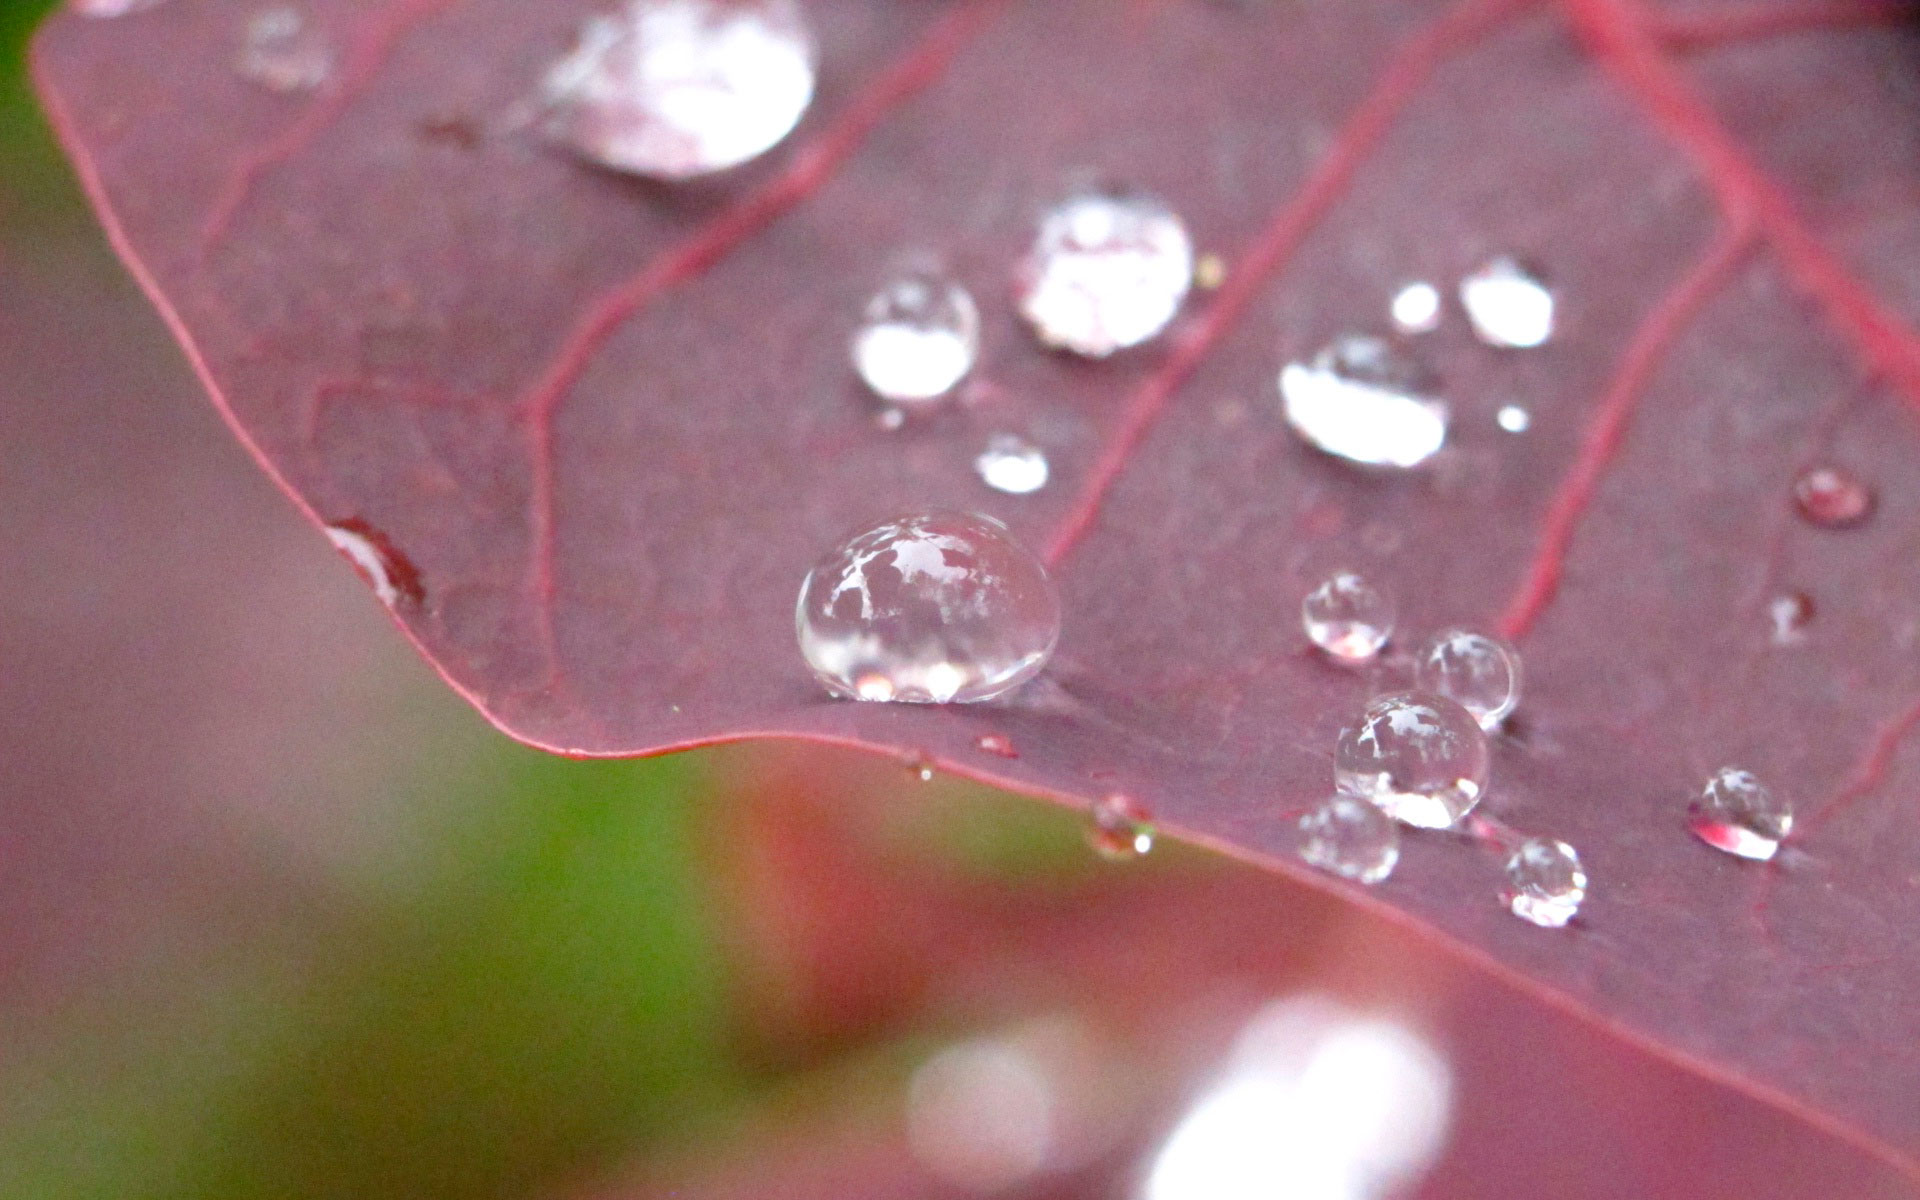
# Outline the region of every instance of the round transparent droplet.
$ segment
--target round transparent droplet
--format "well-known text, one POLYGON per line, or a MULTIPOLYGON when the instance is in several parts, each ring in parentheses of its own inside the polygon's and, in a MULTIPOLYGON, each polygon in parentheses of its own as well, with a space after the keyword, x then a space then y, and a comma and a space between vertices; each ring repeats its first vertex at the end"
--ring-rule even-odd
POLYGON ((986 447, 975 460, 975 468, 981 479, 994 490, 1009 494, 1022 495, 1035 492, 1046 486, 1050 473, 1050 466, 1046 455, 1039 447, 1019 436, 1010 434, 991 435, 986 447))
POLYGON ((1415 335, 1433 332, 1440 327, 1443 310, 1443 303, 1440 291, 1431 283, 1421 281, 1407 284, 1394 294, 1390 307, 1390 315, 1395 329, 1404 334, 1415 335))
POLYGON ((1714 773, 1690 809, 1690 827, 1698 837, 1712 847, 1739 857, 1763 861, 1772 859, 1793 825, 1793 815, 1790 803, 1763 784, 1750 770, 1725 766, 1714 773))
POLYGON ((1305 596, 1302 605, 1302 624, 1309 639, 1329 656, 1343 663, 1355 664, 1371 661, 1391 637, 1397 615, 1392 597, 1356 573, 1341 570, 1329 576, 1305 596))
POLYGON ((737 166, 771 149, 793 130, 811 102, 816 82, 815 48, 797 0, 628 0, 613 11, 591 17, 581 28, 576 48, 548 71, 542 96, 548 131, 594 163, 613 169, 671 181, 691 178, 737 166))
POLYGON ((1097 191, 1074 195, 1044 216, 1034 244, 1020 267, 1016 279, 1019 310, 1042 344, 1099 359, 1146 341, 1161 332, 1175 317, 1195 277, 1194 249, 1182 220, 1160 201, 1138 193, 1097 191))
POLYGON ((1563 841, 1530 837, 1515 849, 1506 863, 1507 885, 1504 899, 1513 914, 1538 926, 1557 928, 1566 925, 1577 913, 1586 896, 1588 879, 1575 848, 1563 841))
POLYGON ((975 301, 962 285, 936 272, 918 269, 891 280, 868 301, 850 346, 853 363, 862 380, 879 397, 896 405, 915 406, 942 398, 961 382, 974 366, 979 351, 980 319, 975 301))
POLYGON ((102 19, 118 17, 154 8, 165 0, 69 0, 68 6, 69 10, 82 16, 102 19))
POLYGON ((1096 800, 1090 810, 1088 833, 1089 843, 1100 856, 1111 861, 1130 861, 1146 855, 1153 847, 1155 835, 1151 812, 1125 794, 1111 793, 1096 800))
POLYGON ((1416 678, 1419 688, 1454 700, 1477 718, 1483 729, 1494 730, 1518 705, 1521 686, 1521 662, 1517 651, 1499 638, 1462 630, 1451 630, 1433 637, 1423 649, 1416 662, 1416 678))
POLYGON ((991 516, 945 511, 892 519, 860 533, 817 563, 803 583, 796 617, 800 648, 813 672, 834 695, 861 700, 925 703, 976 702, 999 696, 1040 673, 1061 632, 1061 609, 1057 590, 1040 561, 991 516))
POLYGON ((1485 344, 1501 348, 1532 348, 1544 345, 1553 337, 1555 326, 1555 297, 1546 284, 1518 260, 1500 255, 1464 278, 1460 285, 1460 298, 1476 336, 1485 344))
POLYGON ((1509 404, 1500 408, 1496 415, 1496 422, 1503 431, 1514 434, 1525 433, 1531 426, 1531 416, 1528 410, 1522 406, 1509 404))
POLYGON ((1397 823, 1373 803, 1350 795, 1336 794, 1299 819, 1297 849, 1301 858, 1310 865, 1368 885, 1377 884, 1390 876, 1400 856, 1400 837, 1397 823))
POLYGON ((1851 528, 1862 523, 1871 515, 1876 503, 1876 496, 1872 488, 1849 472, 1834 466, 1818 466, 1803 472, 1795 481, 1793 494, 1796 510, 1807 522, 1823 528, 1836 529, 1851 528))
POLYGON ((1287 422, 1308 444, 1335 457, 1366 465, 1410 468, 1425 462, 1445 445, 1449 420, 1448 406, 1433 395, 1433 379, 1416 361, 1384 339, 1358 334, 1341 336, 1308 361, 1288 363, 1279 374, 1279 389, 1287 422))
POLYGON ((1489 778, 1489 750, 1485 734, 1470 712, 1446 697, 1421 691, 1383 696, 1369 703, 1358 724, 1342 731, 1336 744, 1335 779, 1340 791, 1372 802, 1393 818, 1415 827, 1441 829, 1453 827, 1481 801, 1489 778))
POLYGON ((254 13, 246 22, 235 68, 241 76, 272 91, 291 93, 315 90, 325 84, 334 71, 334 51, 324 35, 300 10, 289 6, 276 6, 254 13))

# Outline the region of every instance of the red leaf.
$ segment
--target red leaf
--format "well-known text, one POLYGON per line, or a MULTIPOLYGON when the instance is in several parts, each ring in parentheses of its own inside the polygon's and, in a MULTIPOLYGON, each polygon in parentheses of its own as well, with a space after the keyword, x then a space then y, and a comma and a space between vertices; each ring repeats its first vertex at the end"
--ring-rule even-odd
POLYGON ((1384 905, 1542 995, 1858 1139, 1920 1177, 1920 940, 1905 917, 1920 886, 1913 757, 1916 445, 1919 132, 1902 3, 1755 0, 1724 9, 1636 0, 1350 0, 1337 6, 1154 0, 821 0, 822 96, 790 145, 720 182, 660 189, 598 174, 504 125, 587 6, 491 0, 327 0, 313 19, 348 51, 332 85, 307 100, 263 95, 227 69, 246 4, 176 3, 116 21, 57 18, 38 43, 42 87, 111 229, 242 435, 310 513, 375 534, 422 591, 396 590, 396 617, 450 681, 514 736, 572 754, 636 754, 725 739, 784 734, 921 754, 954 770, 1075 803, 1116 787, 1147 800, 1179 834, 1293 873, 1286 814, 1328 790, 1328 747, 1365 685, 1304 655, 1292 611, 1325 554, 1373 545, 1413 630, 1463 620, 1523 638, 1532 690, 1496 761, 1496 812, 1579 845, 1596 881, 1582 929, 1548 934, 1499 910, 1491 860, 1447 839, 1420 838, 1370 905, 1384 905), (829 702, 794 651, 791 600, 807 563, 854 526, 903 507, 991 510, 1048 553, 1066 589, 1068 629, 1044 683, 997 707, 922 709, 829 702), (1494 252, 1538 261, 1562 289, 1563 333, 1544 351, 1500 355, 1450 329, 1428 341, 1461 425, 1442 468, 1402 479, 1360 476, 1299 447, 1272 412, 1275 367, 1341 331, 1374 325, 1405 278, 1453 279, 1494 252), (1160 346, 1095 366, 1039 352, 999 302, 1036 210, 1085 166, 1166 196, 1232 270, 1160 346), (849 318, 889 255, 920 246, 944 251, 988 306, 985 401, 892 436, 875 431, 844 361, 849 318), (1801 853, 1777 868, 1734 862, 1686 835, 1684 802, 1714 766, 1752 764, 1802 805, 1801 853), (1797 523, 1789 496, 1798 469, 1835 459, 1879 488, 1873 519, 1844 534, 1797 523), (1020 500, 985 493, 968 468, 988 432, 1020 427, 1048 449, 1054 485, 1020 500), (1766 601, 1804 592, 1815 612, 1797 646, 1769 642, 1766 601), (1516 399, 1534 414, 1524 437, 1497 432, 1492 412, 1516 399), (1017 759, 977 748, 984 735, 1011 738, 1017 759))

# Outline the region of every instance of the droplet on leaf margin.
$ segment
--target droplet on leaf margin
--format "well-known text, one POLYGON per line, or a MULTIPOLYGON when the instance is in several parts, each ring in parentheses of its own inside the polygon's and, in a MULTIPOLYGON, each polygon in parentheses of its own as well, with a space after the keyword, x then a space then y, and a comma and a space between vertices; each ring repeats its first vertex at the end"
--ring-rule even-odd
POLYGON ((1753 772, 1735 767, 1722 767, 1711 776, 1699 797, 1689 807, 1690 830, 1708 845, 1735 856, 1760 861, 1772 860, 1795 821, 1790 803, 1763 784, 1753 772))
POLYGON ((1023 495, 1038 491, 1047 484, 1050 474, 1049 459, 1039 447, 1019 436, 1010 434, 991 435, 985 448, 975 459, 974 466, 982 481, 995 490, 1006 494, 1023 495))
POLYGON ((857 373, 877 396, 896 405, 919 406, 946 396, 973 369, 979 351, 980 319, 974 299, 963 286, 935 270, 923 267, 904 272, 881 287, 868 301, 851 342, 851 354, 857 373))
POLYGON ((270 90, 285 94, 316 90, 326 83, 334 71, 335 55, 323 32, 313 26, 309 18, 294 6, 281 5, 260 10, 247 19, 234 69, 243 77, 270 90))
POLYGON ((1519 349, 1544 346, 1554 335, 1556 302, 1553 293, 1537 275, 1511 256, 1498 256, 1464 278, 1459 287, 1460 300, 1478 339, 1491 347, 1519 349))
POLYGON ((1416 335, 1433 332, 1439 328, 1443 313, 1443 301, 1439 289, 1429 282, 1418 281, 1406 284, 1395 293, 1390 305, 1390 316, 1395 329, 1403 334, 1416 335))
POLYGON ((1371 661, 1392 636, 1397 611, 1392 597, 1353 571, 1336 571, 1305 595, 1301 610, 1303 628, 1311 642, 1331 657, 1347 665, 1371 661))
POLYGON ((615 11, 591 16, 581 28, 576 48, 548 70, 541 99, 548 132, 588 159, 607 168, 667 180, 683 180, 735 167, 764 153, 791 134, 812 101, 816 81, 815 46, 797 0, 628 0, 615 11))
POLYGON ((1531 416, 1528 410, 1518 405, 1510 404, 1501 407, 1496 414, 1496 422, 1503 431, 1514 434, 1525 433, 1531 426, 1531 416))
POLYGON ((424 589, 417 569, 386 537, 357 517, 325 524, 325 532, 337 550, 344 555, 387 607, 394 608, 404 603, 417 606, 424 601, 424 589))
POLYGON ((1328 454, 1362 465, 1410 468, 1425 462, 1445 445, 1449 421, 1449 406, 1432 395, 1433 380, 1419 363, 1382 338, 1351 333, 1336 339, 1309 361, 1288 363, 1279 374, 1278 384, 1286 421, 1308 444, 1328 454))
POLYGON ((1875 491, 1851 473, 1835 466, 1816 466, 1803 472, 1795 481, 1793 494, 1796 511, 1810 524, 1827 529, 1843 529, 1855 527, 1865 522, 1872 514, 1876 501, 1875 491))
POLYGON ((1107 190, 1083 192, 1068 199, 1043 216, 1036 240, 1017 271, 1016 290, 1020 312, 1043 345, 1101 359, 1151 339, 1171 323, 1192 284, 1195 275, 1194 250, 1183 221, 1161 201, 1137 192, 1107 190))
POLYGON ((1120 793, 1109 793, 1096 800, 1090 810, 1088 834, 1089 843, 1100 856, 1111 861, 1128 861, 1140 858, 1151 851, 1156 835, 1151 813, 1132 798, 1120 793))
POLYGON ((1517 650, 1498 638, 1463 630, 1449 630, 1430 639, 1416 660, 1416 681, 1421 689, 1450 698, 1472 713, 1485 730, 1494 730, 1516 707, 1520 697, 1522 677, 1521 660, 1517 650))
POLYGON ((1061 608, 1058 590, 1037 557, 1014 539, 1003 523, 979 514, 940 511, 887 520, 857 535, 817 562, 802 584, 796 617, 800 651, 818 679, 835 695, 857 700, 923 703, 978 702, 1002 695, 1041 672, 1060 634, 1061 608))
POLYGON ((1473 715, 1451 699, 1429 693, 1411 692, 1381 696, 1368 704, 1357 724, 1342 731, 1335 747, 1335 782, 1340 791, 1374 803, 1391 817, 1419 828, 1444 829, 1453 827, 1476 807, 1485 794, 1490 768, 1486 735, 1473 715))
POLYGON ((1367 885, 1377 884, 1390 876, 1400 856, 1400 836, 1397 823, 1373 803, 1354 796, 1337 793, 1299 819, 1297 853, 1308 864, 1367 885))
POLYGON ((1512 914, 1539 926, 1553 928, 1563 927, 1576 915, 1587 894, 1588 878, 1576 850, 1566 842, 1542 838, 1528 838, 1513 851, 1506 863, 1507 887, 1503 897, 1512 914))

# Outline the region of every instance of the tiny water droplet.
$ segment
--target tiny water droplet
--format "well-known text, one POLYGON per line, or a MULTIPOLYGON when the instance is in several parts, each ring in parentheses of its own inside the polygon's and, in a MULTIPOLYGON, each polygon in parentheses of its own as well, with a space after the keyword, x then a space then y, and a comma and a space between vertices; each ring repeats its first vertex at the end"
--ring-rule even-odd
POLYGON ((1297 850, 1301 858, 1310 865, 1368 885, 1377 884, 1390 876, 1400 856, 1400 836, 1396 822, 1372 802, 1338 793, 1299 819, 1297 850))
POLYGON ((1445 443, 1449 418, 1448 405, 1430 394, 1434 382, 1421 366, 1382 338, 1356 334, 1339 337, 1308 362, 1291 362, 1282 369, 1278 382, 1287 422, 1305 440, 1320 451, 1360 464, 1412 468, 1432 457, 1445 443))
POLYGON ((254 13, 246 22, 242 44, 235 65, 239 75, 276 92, 291 93, 315 90, 327 82, 334 70, 334 52, 321 31, 316 30, 299 10, 289 6, 277 6, 254 13))
POLYGON ((1815 615, 1815 603, 1804 593, 1795 592, 1774 598, 1769 602, 1767 610, 1771 628, 1771 641, 1775 646, 1790 647, 1802 644, 1806 639, 1805 630, 1815 615))
POLYGON ((932 782, 936 777, 937 771, 932 761, 922 754, 916 753, 909 756, 907 760, 908 769, 914 778, 923 783, 932 782))
POLYGON ((1771 860, 1790 831, 1794 820, 1790 803, 1767 788, 1751 771, 1733 767, 1724 767, 1715 772, 1689 810, 1690 827, 1695 835, 1712 847, 1739 857, 1762 861, 1771 860))
POLYGON ((770 150, 792 131, 812 101, 816 79, 814 43, 797 0, 628 0, 615 11, 591 16, 581 28, 576 48, 551 68, 544 82, 543 105, 549 132, 593 162, 608 168, 661 179, 683 180, 734 167, 770 150))
POLYGON ((1101 359, 1156 336, 1173 320, 1195 277, 1194 251, 1181 218, 1157 199, 1136 192, 1092 191, 1071 197, 1043 217, 1035 242, 1017 272, 1016 288, 1019 310, 1043 345, 1101 359))
POLYGON ((989 487, 1004 493, 1022 495, 1038 491, 1046 485, 1050 472, 1049 460, 1039 447, 1016 435, 996 434, 990 437, 987 446, 975 460, 975 468, 981 478, 989 487))
POLYGON ((1156 837, 1151 812, 1128 796, 1118 793, 1109 793, 1094 802, 1090 811, 1089 843, 1102 857, 1112 861, 1127 861, 1139 858, 1151 851, 1156 837))
POLYGON ((899 406, 890 404, 882 407, 875 413, 874 418, 875 425, 882 430, 889 432, 896 431, 904 427, 906 416, 905 410, 899 406))
POLYGON ((1305 596, 1302 605, 1302 624, 1309 639, 1332 658, 1343 663, 1356 664, 1372 660, 1391 637, 1396 619, 1395 605, 1391 597, 1351 570, 1334 572, 1305 596))
POLYGON ((1515 434, 1526 432, 1531 426, 1531 417, 1528 410, 1518 405, 1509 404, 1500 408, 1496 415, 1496 422, 1503 431, 1515 434))
POLYGON ((975 739, 975 747, 982 751, 1005 759, 1018 759, 1020 755, 1012 739, 1004 734, 984 734, 975 739))
POLYGON ((69 0, 69 9, 81 16, 104 19, 124 16, 158 7, 164 0, 69 0))
POLYGON ((897 405, 920 405, 944 397, 968 374, 977 359, 981 323, 975 301, 964 287, 930 268, 911 270, 888 282, 866 303, 861 322, 851 341, 851 355, 857 372, 874 394, 897 405))
POLYGON ((1415 827, 1441 829, 1453 827, 1479 803, 1485 792, 1489 774, 1489 751, 1485 733, 1470 712, 1451 699, 1429 693, 1413 692, 1381 696, 1368 704, 1358 725, 1343 730, 1336 744, 1335 775, 1338 790, 1378 805, 1390 816, 1415 827))
POLYGON ((1514 850, 1506 862, 1507 888, 1503 898, 1513 914, 1538 926, 1556 928, 1565 926, 1577 913, 1586 896, 1588 878, 1575 849, 1563 841, 1530 837, 1514 850))
POLYGON ((820 560, 804 580, 795 616, 801 652, 818 679, 835 695, 858 700, 927 703, 976 702, 999 696, 1040 673, 1060 633, 1061 607, 1057 590, 1040 561, 991 516, 943 511, 892 519, 865 530, 820 560))
POLYGON ((1209 291, 1216 290, 1224 284, 1228 275, 1228 269, 1225 259, 1219 254, 1210 252, 1201 255, 1195 264, 1194 285, 1200 289, 1209 291))
POLYGON ((1441 293, 1433 284, 1422 281, 1407 283, 1393 297, 1390 307, 1390 314, 1394 327, 1401 333, 1415 335, 1433 332, 1440 327, 1443 309, 1441 293))
POLYGON ((1484 344, 1501 348, 1534 348, 1546 344, 1555 332, 1555 296, 1531 270, 1510 256, 1498 256, 1464 278, 1459 287, 1460 298, 1474 332, 1484 344))
POLYGON ((325 524, 325 532, 337 550, 344 555, 387 607, 394 608, 404 603, 418 606, 425 598, 417 568, 380 533, 357 517, 325 524))
POLYGON ((1795 506, 1800 515, 1811 524, 1830 529, 1844 529, 1861 525, 1871 515, 1876 503, 1875 490, 1849 472, 1835 466, 1817 466, 1802 473, 1795 482, 1793 492, 1795 506))
POLYGON ((1416 663, 1416 680, 1421 689, 1453 699, 1472 714, 1485 730, 1494 730, 1514 710, 1519 700, 1521 684, 1521 661, 1517 651, 1498 638, 1462 630, 1452 630, 1434 636, 1422 651, 1416 663))

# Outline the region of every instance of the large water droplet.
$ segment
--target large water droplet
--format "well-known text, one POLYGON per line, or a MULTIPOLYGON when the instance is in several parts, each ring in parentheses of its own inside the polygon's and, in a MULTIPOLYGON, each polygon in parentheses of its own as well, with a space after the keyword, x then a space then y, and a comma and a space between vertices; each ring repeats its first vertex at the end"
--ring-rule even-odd
POLYGON ((1440 327, 1443 310, 1442 295, 1433 284, 1421 281, 1407 284, 1394 295, 1390 307, 1390 315, 1395 328, 1401 333, 1415 335, 1433 332, 1440 327))
POLYGON ((1396 822, 1372 802, 1338 793, 1302 817, 1298 824, 1298 854, 1310 865, 1371 886, 1387 878, 1394 869, 1400 855, 1400 836, 1396 822))
POLYGON ((424 601, 424 591, 417 569, 385 537, 362 520, 355 518, 326 524, 325 532, 337 550, 347 557, 385 605, 392 609, 403 602, 416 605, 424 601))
POLYGON ((588 159, 610 168, 663 179, 687 179, 739 165, 769 150, 791 133, 812 100, 816 74, 813 42, 797 0, 627 0, 617 11, 593 16, 582 27, 576 49, 550 69, 543 88, 548 129, 588 159))
POLYGON ((68 9, 81 16, 104 19, 123 16, 157 7, 164 0, 69 0, 68 9))
POLYGON ((1302 621, 1306 634, 1315 645, 1338 661, 1354 664, 1372 660, 1391 637, 1397 615, 1391 597, 1354 572, 1338 570, 1307 594, 1302 603, 1302 621))
POLYGON ((1041 562, 992 517, 959 512, 937 512, 889 520, 859 534, 815 564, 802 585, 796 620, 801 651, 816 676, 835 695, 859 700, 934 703, 982 701, 1002 694, 1038 674, 1051 654, 1060 632, 1061 608, 1057 591, 1041 562))
POLYGON ((1152 850, 1156 834, 1150 811, 1123 793, 1110 793, 1095 801, 1090 810, 1088 834, 1089 843, 1102 857, 1112 861, 1127 861, 1140 858, 1152 850))
POLYGON ((1793 815, 1790 803, 1767 788, 1750 770, 1724 766, 1709 779, 1702 793, 1690 807, 1690 828, 1700 839, 1715 848, 1740 857, 1763 861, 1772 859, 1793 825, 1793 815))
POLYGON ((235 68, 244 77, 273 91, 290 93, 314 90, 326 83, 334 69, 334 51, 324 36, 299 10, 288 6, 278 6, 258 11, 247 20, 235 68))
POLYGON ((1487 345, 1502 348, 1534 348, 1548 343, 1555 330, 1555 298, 1545 284, 1525 266, 1511 257, 1501 256, 1493 259, 1461 281, 1460 298, 1475 334, 1487 345))
POLYGON ((1102 358, 1152 338, 1172 322, 1194 278, 1194 252, 1187 230, 1178 216, 1156 199, 1138 193, 1098 191, 1075 195, 1044 216, 1034 245, 1021 265, 1016 279, 1019 309, 1042 343, 1089 357, 1102 358))
POLYGON ((1010 434, 995 434, 990 437, 987 446, 975 460, 975 467, 982 480, 991 488, 1004 493, 1022 495, 1038 491, 1047 483, 1050 473, 1050 465, 1045 453, 1037 446, 1023 438, 1010 434))
POLYGON ((1417 827, 1441 829, 1452 827, 1478 804, 1486 789, 1489 773, 1489 752, 1485 734, 1472 714, 1451 699, 1428 693, 1413 692, 1379 697, 1367 706, 1358 725, 1342 731, 1335 748, 1335 783, 1342 792, 1373 802, 1391 817, 1417 827))
POLYGON ((1586 896, 1588 877, 1574 848, 1565 842, 1541 838, 1529 838, 1515 849, 1506 863, 1507 887, 1504 898, 1510 910, 1517 916, 1539 926, 1556 928, 1566 925, 1577 913, 1586 896))
POLYGON ((850 347, 854 364, 864 383, 883 399, 900 405, 919 405, 945 396, 968 374, 977 359, 981 323, 974 300, 964 287, 935 271, 916 268, 888 282, 868 302, 850 347))
POLYGON ((1838 529, 1854 527, 1864 522, 1872 513, 1877 498, 1872 488, 1847 471, 1834 466, 1817 466, 1802 473, 1795 481, 1793 495, 1796 509, 1805 520, 1820 527, 1838 529))
POLYGON ((1347 335, 1335 340, 1308 362, 1287 363, 1279 375, 1279 388, 1288 424, 1311 445, 1327 453, 1356 463, 1409 468, 1428 460, 1445 444, 1449 415, 1447 404, 1431 395, 1432 379, 1419 365, 1383 339, 1365 335, 1347 335))
POLYGON ((1495 729, 1517 707, 1521 684, 1521 661, 1517 651, 1497 637, 1460 630, 1451 630, 1433 637, 1422 651, 1416 663, 1416 678, 1420 688, 1452 699, 1471 712, 1485 730, 1495 729))

